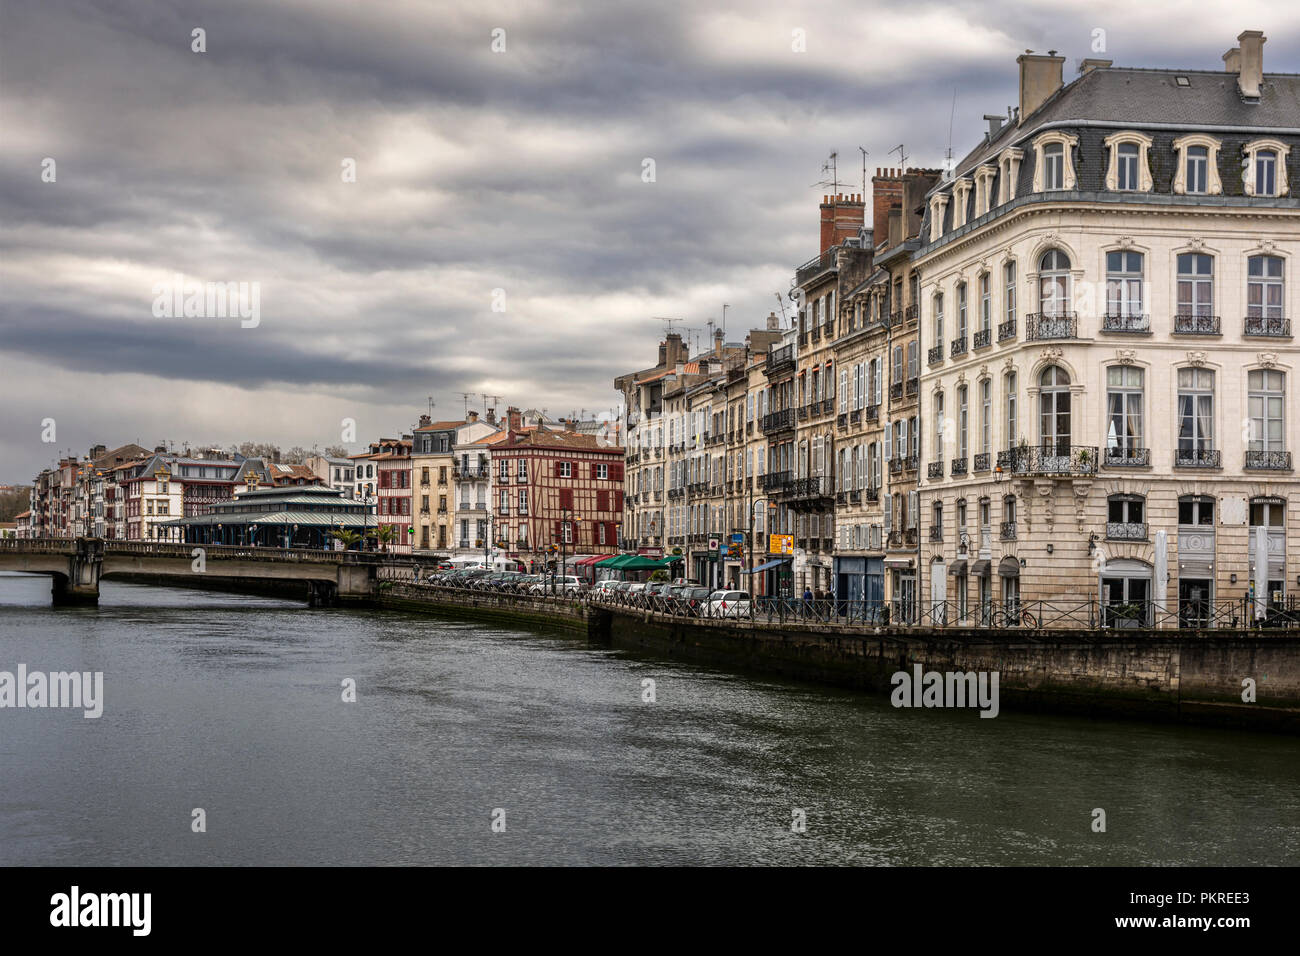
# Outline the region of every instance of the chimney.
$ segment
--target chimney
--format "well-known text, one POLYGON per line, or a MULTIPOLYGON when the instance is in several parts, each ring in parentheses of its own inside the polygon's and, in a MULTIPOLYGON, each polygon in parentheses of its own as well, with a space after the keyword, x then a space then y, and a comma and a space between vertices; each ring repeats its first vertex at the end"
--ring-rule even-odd
POLYGON ((878 243, 888 238, 889 211, 895 203, 901 203, 904 189, 901 171, 893 168, 877 168, 876 174, 872 179, 873 213, 872 233, 874 241, 878 243))
POLYGON ((106 454, 106 446, 99 444, 94 446, 90 450, 89 457, 92 459, 100 458, 106 454))
POLYGON ((910 168, 905 174, 902 203, 904 238, 911 238, 920 235, 926 194, 942 180, 942 170, 910 168))
POLYGON ((1223 54, 1222 58, 1225 65, 1225 72, 1232 73, 1239 73, 1241 68, 1241 52, 1239 47, 1233 47, 1223 54))
POLYGON ((1020 70, 1019 116, 1022 123, 1057 91, 1061 88, 1063 79, 1062 67, 1065 58, 1056 55, 1056 51, 1049 51, 1048 55, 1021 54, 1017 59, 1020 70))
MULTIPOLYGON (((479 418, 479 412, 472 410, 467 412, 467 423, 476 423, 479 418)), ((491 417, 489 417, 489 422, 491 421, 491 417)))
POLYGON ((774 311, 772 311, 767 318, 767 323, 766 328, 770 331, 775 331, 780 329, 780 321, 774 311))
POLYGON ((865 205, 861 196, 857 194, 824 195, 820 210, 820 252, 824 253, 831 247, 839 244, 845 239, 855 237, 864 220, 865 205))
POLYGON ((565 420, 565 431, 570 432, 577 432, 577 420, 571 418, 565 420))
POLYGON ((895 203, 888 212, 888 248, 894 248, 903 242, 903 212, 901 203, 895 203))
POLYGON ((166 452, 165 446, 161 445, 156 445, 154 451, 157 454, 161 454, 166 452))
POLYGON ((1086 58, 1081 61, 1079 70, 1080 74, 1086 74, 1096 69, 1102 69, 1110 67, 1114 61, 1108 59, 1090 58, 1086 58))
POLYGON ((983 117, 988 123, 988 129, 987 140, 991 142, 997 135, 1001 128, 1004 118, 1001 114, 984 114, 983 117))
POLYGON ((714 348, 715 354, 720 355, 722 354, 724 343, 724 332, 719 328, 714 331, 714 348))
POLYGON ((673 332, 667 335, 663 356, 660 363, 660 367, 673 367, 687 360, 689 348, 684 344, 680 333, 673 332))
POLYGON ((517 407, 511 406, 507 408, 507 428, 512 431, 517 431, 521 430, 523 426, 521 412, 517 407))
POLYGON ((431 425, 432 421, 430 415, 426 414, 419 415, 419 426, 424 427, 431 425))
POLYGON ((1247 30, 1238 35, 1240 54, 1240 70, 1238 76, 1238 85, 1241 95, 1249 100, 1258 100, 1263 78, 1262 48, 1266 38, 1260 30, 1247 30))

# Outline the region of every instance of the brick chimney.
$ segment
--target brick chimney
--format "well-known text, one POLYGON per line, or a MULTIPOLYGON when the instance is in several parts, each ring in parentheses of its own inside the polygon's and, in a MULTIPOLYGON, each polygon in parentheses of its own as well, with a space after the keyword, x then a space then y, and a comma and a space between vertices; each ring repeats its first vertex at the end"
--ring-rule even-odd
POLYGON ((1023 54, 1016 58, 1020 68, 1019 120, 1022 124, 1048 99, 1062 87, 1064 57, 1056 56, 1056 51, 1052 50, 1047 55, 1023 54))
POLYGON ((902 171, 894 168, 877 168, 876 174, 872 179, 873 217, 872 233, 874 241, 878 243, 889 238, 889 213, 894 204, 902 202, 904 189, 902 171))
POLYGON ((570 432, 577 432, 577 420, 570 418, 564 420, 565 431, 570 432))
POLYGON ((831 247, 840 244, 844 239, 856 237, 859 229, 864 223, 865 206, 862 196, 857 194, 824 195, 820 208, 820 252, 823 253, 831 247))
POLYGON ((419 423, 420 427, 425 427, 431 425, 432 421, 431 416, 427 414, 423 414, 419 416, 419 423))
POLYGON ((521 411, 517 407, 511 406, 507 410, 507 416, 506 423, 509 430, 514 431, 522 430, 523 426, 521 411))
POLYGON ((684 342, 680 333, 672 332, 667 335, 665 342, 661 347, 661 359, 659 363, 661 367, 673 367, 688 360, 689 349, 684 342))
POLYGON ((1238 76, 1238 87, 1242 96, 1249 100, 1258 100, 1263 78, 1262 49, 1266 38, 1260 30, 1247 30, 1239 34, 1240 64, 1238 76))
POLYGON ((926 194, 942 180, 942 171, 938 169, 909 168, 905 173, 902 203, 903 218, 902 222, 904 239, 911 238, 920 235, 926 194))

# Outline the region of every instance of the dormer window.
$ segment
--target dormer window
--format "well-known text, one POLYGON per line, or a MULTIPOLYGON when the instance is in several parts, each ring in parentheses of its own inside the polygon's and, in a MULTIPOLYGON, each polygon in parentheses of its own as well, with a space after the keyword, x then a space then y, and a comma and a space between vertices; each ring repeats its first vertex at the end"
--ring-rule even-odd
POLYGON ((1043 151, 1044 161, 1044 190, 1059 190, 1064 188, 1064 150, 1062 144, 1057 143, 1046 146, 1043 151))
POLYGON ((1242 148, 1246 159, 1244 188, 1246 195, 1266 198, 1286 196, 1289 191, 1286 168, 1286 161, 1291 147, 1277 140, 1266 139, 1249 142, 1242 148))
POLYGON ((967 202, 972 186, 972 181, 968 178, 956 179, 953 188, 954 212, 952 225, 955 230, 966 224, 967 202))
POLYGON ((949 196, 945 191, 931 197, 931 217, 930 242, 936 241, 943 235, 945 210, 949 200, 949 196))
POLYGON ((993 186, 997 176, 997 167, 991 164, 985 164, 980 167, 975 174, 976 197, 975 202, 975 216, 979 217, 990 211, 994 205, 993 186))
POLYGON ((1149 192, 1154 187, 1149 168, 1148 152, 1153 140, 1148 136, 1134 131, 1125 131, 1106 137, 1103 142, 1110 152, 1109 164, 1106 179, 1106 188, 1115 191, 1149 192))
POLYGON ((1217 195, 1222 194, 1222 185, 1218 169, 1219 140, 1204 134, 1190 134, 1175 139, 1172 145, 1179 156, 1172 188, 1174 194, 1217 195))
POLYGON ((1001 153, 999 157, 1000 177, 998 203, 1003 204, 1014 199, 1017 187, 1019 167, 1023 159, 1023 151, 1015 148, 1008 148, 1001 153))

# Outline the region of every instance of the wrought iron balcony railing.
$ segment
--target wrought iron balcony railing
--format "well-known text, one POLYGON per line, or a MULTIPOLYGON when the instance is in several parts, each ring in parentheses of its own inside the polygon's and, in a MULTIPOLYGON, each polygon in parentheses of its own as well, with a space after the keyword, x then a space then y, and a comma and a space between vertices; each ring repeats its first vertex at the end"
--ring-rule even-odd
POLYGON ((903 392, 903 384, 902 380, 897 382, 891 383, 889 391, 889 396, 891 400, 901 399, 903 392))
POLYGON ((1146 334, 1151 332, 1150 314, 1105 314, 1102 318, 1101 328, 1102 332, 1146 334))
POLYGON ((1218 449, 1200 448, 1179 448, 1175 450, 1174 466, 1185 468, 1221 468, 1221 453, 1218 449))
POLYGON ((1026 341, 1034 341, 1068 339, 1077 337, 1077 313, 1072 311, 1050 313, 1030 313, 1026 315, 1026 341))
POLYGON ((966 354, 968 350, 968 342, 965 336, 951 341, 950 350, 950 356, 954 358, 966 354))
POLYGON ((964 457, 951 459, 950 474, 955 477, 967 475, 968 469, 968 459, 964 457))
POLYGON ((1094 446, 1079 446, 1057 443, 1044 445, 1024 445, 998 453, 997 463, 1006 473, 1024 476, 1088 476, 1096 474, 1098 466, 1098 449, 1094 446))
POLYGON ((998 329, 998 341, 1001 342, 1014 339, 1016 336, 1016 320, 1013 318, 999 324, 998 329))
POLYGON ((906 380, 905 385, 905 394, 908 396, 916 396, 919 390, 919 380, 917 377, 913 377, 906 380))
POLYGON ((793 408, 790 408, 768 413, 762 417, 761 429, 765 435, 793 429, 795 425, 795 413, 793 408))
POLYGON ((1103 448, 1103 467, 1150 467, 1150 449, 1127 446, 1115 446, 1103 448))
POLYGON ((939 542, 943 541, 943 535, 942 526, 938 525, 931 525, 929 528, 929 541, 934 542, 939 542))
POLYGON ((880 405, 866 405, 866 417, 869 422, 878 422, 879 420, 880 405))
POLYGON ((866 500, 870 503, 876 503, 879 501, 880 493, 879 486, 869 486, 866 490, 866 500))
POLYGON ((1106 526, 1106 538, 1112 540, 1146 540, 1148 536, 1148 526, 1146 522, 1108 522, 1106 526))
POLYGON ((859 424, 862 419, 862 411, 860 408, 852 410, 849 414, 849 424, 859 424))
POLYGON ((944 360, 943 349, 941 345, 931 347, 928 351, 928 366, 934 366, 941 364, 944 360))
POLYGON ((991 453, 977 453, 973 457, 972 471, 976 473, 985 472, 991 470, 991 453))
POLYGON ((1291 452, 1285 451, 1246 450, 1245 466, 1246 470, 1267 470, 1290 471, 1292 467, 1291 452))
POLYGON ((908 322, 915 321, 918 317, 918 306, 914 304, 907 306, 904 310, 904 320, 908 322))
POLYGON ((838 429, 842 431, 846 428, 848 416, 846 412, 841 412, 836 419, 836 425, 838 429))
POLYGON ((1283 317, 1273 316, 1247 316, 1245 320, 1244 335, 1248 336, 1271 337, 1291 337, 1291 321, 1283 317))
POLYGON ((1183 335, 1221 335, 1221 318, 1216 315, 1192 314, 1176 314, 1173 318, 1173 333, 1183 335))
POLYGON ((992 341, 992 328, 978 330, 973 334, 972 341, 972 347, 975 349, 985 348, 990 346, 992 341))
POLYGON ((795 362, 795 347, 791 344, 769 352, 765 365, 765 373, 770 376, 787 368, 793 369, 795 362))
POLYGON ((933 479, 943 478, 943 461, 928 462, 927 471, 928 478, 933 479))
POLYGON ((793 477, 792 473, 788 471, 771 473, 760 476, 762 488, 766 491, 774 491, 778 492, 786 490, 793 482, 793 477))

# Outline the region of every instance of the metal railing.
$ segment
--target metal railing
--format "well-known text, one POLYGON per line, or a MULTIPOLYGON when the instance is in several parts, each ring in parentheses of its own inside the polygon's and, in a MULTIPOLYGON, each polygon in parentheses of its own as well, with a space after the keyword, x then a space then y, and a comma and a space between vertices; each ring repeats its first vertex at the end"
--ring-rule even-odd
POLYGON ((1173 334, 1186 335, 1221 335, 1221 317, 1216 315, 1190 314, 1176 314, 1173 318, 1173 334))
POLYGON ((1068 339, 1077 337, 1077 313, 1072 311, 1050 313, 1030 313, 1026 315, 1026 341, 1032 341, 1068 339))
POLYGON ((950 356, 954 358, 967 353, 968 349, 967 339, 963 337, 951 341, 950 350, 950 356))
POLYGON ((1012 541, 1017 539, 1017 523, 1014 521, 1004 521, 1000 523, 1000 540, 1005 541, 1012 541))
POLYGON ((1014 318, 998 324, 998 341, 1001 342, 1014 339, 1016 336, 1016 321, 1014 318))
POLYGON ((1105 332, 1120 333, 1134 333, 1143 334, 1151 332, 1150 314, 1108 314, 1102 316, 1101 330, 1105 332))
POLYGON ((982 453, 978 453, 973 456, 972 470, 977 473, 990 471, 991 467, 991 454, 987 452, 982 453))
POLYGON ((934 479, 942 478, 944 473, 943 461, 936 461, 934 462, 929 462, 927 466, 927 478, 934 479))
POLYGON ((1292 457, 1289 451, 1246 450, 1244 469, 1251 470, 1269 470, 1290 471, 1292 467, 1292 457))
POLYGON ((1221 468, 1221 451, 1216 449, 1200 448, 1179 448, 1174 451, 1174 467, 1199 468, 1221 468))
POLYGON ((1107 447, 1102 450, 1104 467, 1150 467, 1150 449, 1120 446, 1107 447))
POLYGON ((1096 446, 1081 446, 1057 444, 1042 445, 1024 445, 998 453, 997 464, 1006 473, 1030 476, 1082 476, 1095 475, 1098 467, 1098 450, 1096 446))
POLYGON ((951 459, 950 474, 955 477, 967 475, 968 469, 968 459, 964 457, 951 459))
POLYGON ((1290 319, 1276 316, 1246 316, 1244 326, 1244 335, 1248 336, 1271 337, 1290 337, 1292 333, 1290 319))
POLYGON ((795 412, 793 408, 791 408, 767 413, 762 417, 761 429, 764 434, 773 433, 793 429, 795 425, 795 412))
POLYGON ((1108 521, 1106 525, 1106 538, 1110 540, 1146 540, 1148 536, 1148 526, 1146 522, 1112 522, 1108 521))
POLYGON ((973 334, 972 341, 972 348, 977 349, 988 347, 991 345, 992 328, 978 330, 973 334))
POLYGON ((929 348, 928 353, 928 366, 934 366, 941 364, 944 358, 943 349, 941 345, 929 348))

